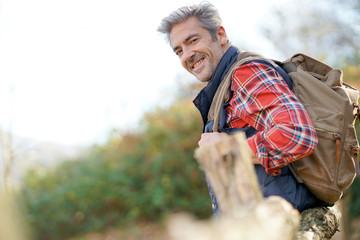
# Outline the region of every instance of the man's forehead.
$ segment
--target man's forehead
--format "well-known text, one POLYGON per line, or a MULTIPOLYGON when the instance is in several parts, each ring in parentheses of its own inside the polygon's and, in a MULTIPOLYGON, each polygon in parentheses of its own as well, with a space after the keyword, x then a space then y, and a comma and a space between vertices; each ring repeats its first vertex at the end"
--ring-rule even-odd
POLYGON ((173 47, 189 38, 189 36, 196 35, 198 35, 200 32, 205 30, 204 28, 200 26, 198 19, 195 17, 191 17, 181 22, 174 25, 171 30, 169 35, 170 37, 170 45, 173 47))

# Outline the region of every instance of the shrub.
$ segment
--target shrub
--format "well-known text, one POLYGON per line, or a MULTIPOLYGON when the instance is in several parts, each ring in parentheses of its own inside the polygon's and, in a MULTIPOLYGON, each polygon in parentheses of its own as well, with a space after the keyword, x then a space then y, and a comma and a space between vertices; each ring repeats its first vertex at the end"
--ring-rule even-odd
POLYGON ((159 222, 170 213, 177 211, 185 211, 190 212, 201 218, 209 217, 211 213, 210 201, 208 196, 204 177, 193 157, 193 151, 197 145, 201 129, 201 124, 196 112, 191 110, 192 106, 185 102, 181 102, 165 110, 159 109, 146 115, 142 123, 143 129, 138 133, 122 133, 118 131, 113 131, 106 144, 94 147, 86 157, 71 161, 66 161, 53 169, 29 171, 24 179, 21 195, 27 214, 27 218, 33 229, 36 239, 42 240, 49 239, 63 239, 86 232, 103 230, 108 227, 123 225, 142 220, 159 222))

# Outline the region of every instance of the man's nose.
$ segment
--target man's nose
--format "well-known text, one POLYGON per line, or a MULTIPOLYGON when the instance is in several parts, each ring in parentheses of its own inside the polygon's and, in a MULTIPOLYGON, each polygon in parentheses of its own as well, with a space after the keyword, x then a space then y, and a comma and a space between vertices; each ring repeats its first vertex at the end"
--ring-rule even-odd
POLYGON ((185 63, 190 62, 191 62, 194 56, 195 56, 195 52, 190 48, 185 48, 187 49, 183 49, 182 61, 185 63))

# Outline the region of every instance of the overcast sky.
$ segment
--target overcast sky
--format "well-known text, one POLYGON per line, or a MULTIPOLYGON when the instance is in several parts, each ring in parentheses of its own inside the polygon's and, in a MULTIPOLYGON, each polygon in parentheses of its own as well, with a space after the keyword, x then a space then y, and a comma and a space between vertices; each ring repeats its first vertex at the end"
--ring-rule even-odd
MULTIPOLYGON (((153 108, 161 102, 167 103, 171 99, 171 93, 176 90, 176 76, 186 73, 181 68, 179 61, 163 38, 156 30, 161 19, 174 10, 190 1, 158 0, 125 1, 105 0, 0 0, 0 128, 9 129, 16 134, 41 140, 72 144, 90 144, 102 141, 112 127, 124 129, 135 127, 143 113, 153 108)), ((219 10, 224 21, 225 28, 232 42, 254 47, 248 50, 260 51, 264 54, 275 54, 257 32, 260 19, 271 21, 270 1, 262 0, 242 1, 218 0, 211 1, 219 10)))

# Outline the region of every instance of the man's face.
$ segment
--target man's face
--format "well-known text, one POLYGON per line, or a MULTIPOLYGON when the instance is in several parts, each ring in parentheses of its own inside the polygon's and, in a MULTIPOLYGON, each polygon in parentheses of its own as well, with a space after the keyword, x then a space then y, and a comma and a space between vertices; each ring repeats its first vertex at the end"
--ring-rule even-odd
POLYGON ((175 53, 179 56, 181 63, 185 69, 201 81, 204 82, 210 81, 220 60, 226 51, 226 42, 227 40, 225 31, 221 26, 217 33, 217 38, 215 41, 208 30, 200 26, 199 20, 195 17, 191 17, 186 20, 173 26, 173 27, 170 33, 170 43, 175 53))

